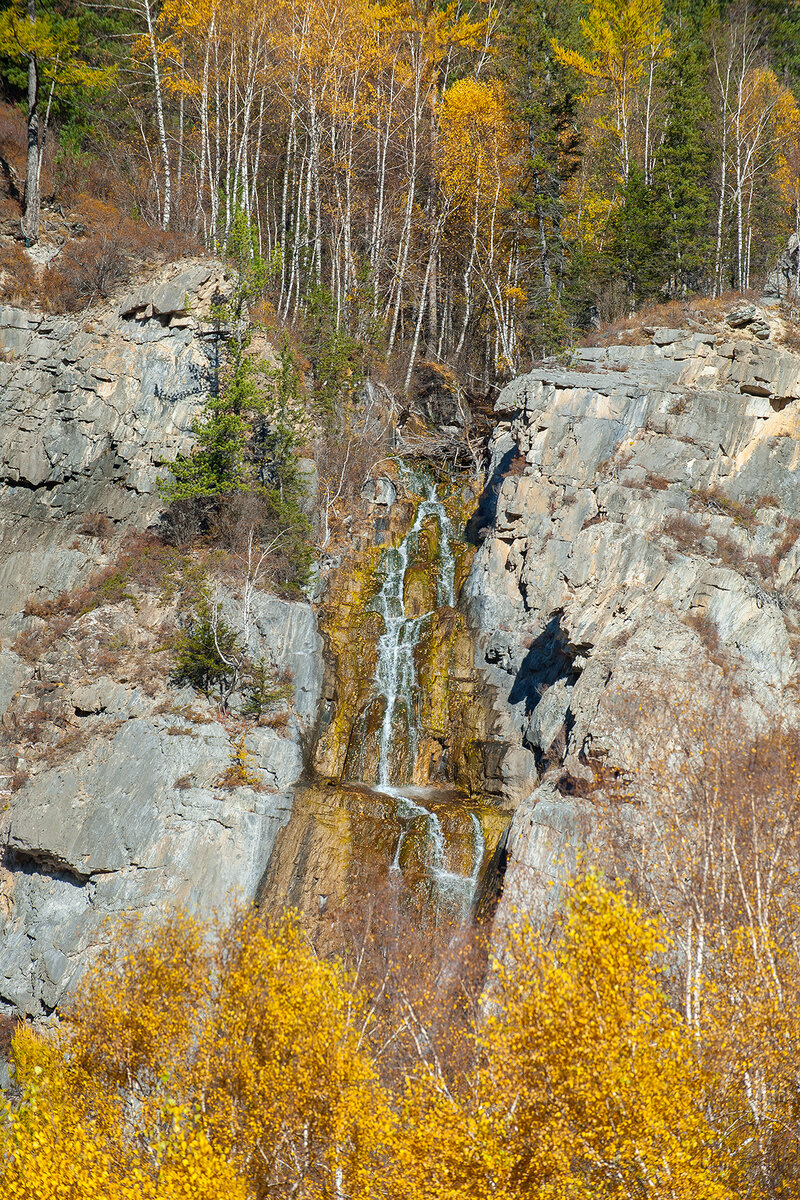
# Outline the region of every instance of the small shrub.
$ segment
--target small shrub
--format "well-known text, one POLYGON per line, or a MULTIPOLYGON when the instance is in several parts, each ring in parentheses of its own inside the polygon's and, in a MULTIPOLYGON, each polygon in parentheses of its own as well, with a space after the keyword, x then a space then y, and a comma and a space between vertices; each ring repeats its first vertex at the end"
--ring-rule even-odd
POLYGON ((160 540, 150 535, 135 535, 126 540, 116 560, 94 575, 81 587, 62 592, 53 599, 30 598, 26 603, 25 613, 48 620, 58 616, 72 618, 82 615, 104 604, 116 604, 126 600, 136 600, 129 588, 133 583, 148 589, 159 583, 171 564, 169 548, 160 540))
POLYGON ((581 527, 581 532, 586 529, 603 522, 606 518, 598 512, 593 516, 584 521, 581 527))
POLYGON ((731 538, 725 535, 715 535, 716 549, 717 556, 723 564, 742 573, 746 570, 749 561, 741 546, 731 538))
POLYGON ((101 513, 88 513, 81 521, 78 527, 78 531, 84 535, 98 538, 104 540, 109 538, 113 535, 114 529, 114 524, 108 517, 101 513))
POLYGON ((719 664, 720 660, 721 645, 718 631, 715 623, 706 612, 696 612, 690 611, 687 615, 687 623, 698 633, 708 652, 711 659, 719 664))
POLYGON ((31 597, 26 601, 23 612, 27 616, 32 616, 41 619, 46 620, 55 615, 61 611, 60 602, 61 597, 67 596, 67 593, 61 593, 57 598, 45 598, 31 597))
POLYGON ((17 716, 16 727, 19 739, 34 745, 41 740, 42 733, 50 720, 50 716, 44 709, 39 709, 17 716))
POLYGON ((291 711, 287 708, 281 708, 279 710, 265 714, 258 719, 259 726, 266 726, 276 731, 284 731, 289 727, 291 718, 291 711))
POLYGON ((504 478, 512 477, 519 477, 523 476, 528 465, 526 457, 519 450, 515 448, 513 455, 504 473, 504 478))
POLYGON ((101 228, 73 241, 67 242, 58 257, 54 259, 43 274, 41 301, 49 312, 74 311, 108 296, 114 288, 129 278, 131 266, 122 244, 118 224, 101 228))
POLYGON ((179 548, 189 547, 198 539, 208 522, 208 506, 199 498, 193 497, 172 501, 162 517, 161 530, 165 540, 169 545, 179 548))
POLYGON ((30 258, 23 248, 17 244, 0 247, 0 298, 12 304, 23 307, 37 301, 39 292, 39 280, 37 272, 30 258))
POLYGON ((17 1015, 11 1015, 3 1012, 0 1016, 0 1058, 5 1059, 9 1058, 13 1039, 15 1034, 23 1023, 23 1019, 17 1015))
POLYGON ((796 518, 787 518, 784 532, 775 549, 775 556, 779 564, 783 560, 794 546, 800 536, 800 519, 796 518))
POLYGON ((706 535, 707 530, 695 520, 687 515, 677 513, 669 516, 665 522, 663 528, 664 532, 675 541, 681 551, 685 553, 693 553, 696 549, 698 541, 706 535))
POLYGON ((247 749, 245 743, 245 734, 241 733, 233 742, 233 749, 230 765, 217 781, 217 785, 229 788, 245 786, 255 789, 260 789, 263 781, 253 768, 253 756, 247 749))
POLYGON ((755 505, 745 504, 725 495, 718 486, 708 489, 693 489, 691 494, 693 507, 729 517, 737 524, 752 533, 757 523, 757 509, 755 505))
POLYGON ((772 555, 765 554, 753 555, 749 556, 749 561, 764 580, 773 581, 780 564, 780 561, 777 555, 773 553, 772 555))
MULTIPOLYGON (((67 732, 53 744, 44 750, 41 757, 49 766, 53 766, 70 755, 76 753, 86 745, 89 735, 84 729, 67 732)), ((112 727, 109 723, 104 730, 108 733, 112 727)))
POLYGON ((672 486, 671 482, 661 475, 654 473, 648 473, 643 482, 643 486, 652 490, 659 491, 666 490, 672 486))

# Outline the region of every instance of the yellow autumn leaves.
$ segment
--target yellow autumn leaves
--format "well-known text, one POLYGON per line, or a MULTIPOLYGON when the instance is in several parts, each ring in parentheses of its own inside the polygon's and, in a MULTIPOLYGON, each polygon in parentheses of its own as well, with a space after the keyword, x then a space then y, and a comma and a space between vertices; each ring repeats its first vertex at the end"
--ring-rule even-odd
POLYGON ((444 95, 440 111, 439 156, 438 170, 444 191, 454 204, 470 218, 474 207, 481 211, 485 220, 508 205, 518 174, 514 133, 503 91, 499 83, 487 83, 467 77, 451 85, 444 95))
POLYGON ((320 961, 289 918, 268 929, 256 915, 242 916, 213 934, 184 916, 173 916, 147 936, 135 932, 121 957, 103 956, 57 1034, 16 1033, 13 1052, 21 1099, 4 1107, 0 1139, 0 1193, 9 1200, 249 1200, 268 1196, 370 1200, 483 1200, 651 1197, 655 1200, 719 1200, 732 1195, 721 1135, 708 1119, 709 1080, 687 1028, 669 1003, 660 972, 671 953, 660 929, 625 896, 590 877, 574 886, 559 938, 547 947, 525 923, 513 932, 490 976, 471 1026, 444 1058, 421 1021, 415 1028, 416 1054, 399 1074, 381 1074, 381 1046, 394 1034, 374 1018, 382 997, 359 990, 338 964, 320 961))

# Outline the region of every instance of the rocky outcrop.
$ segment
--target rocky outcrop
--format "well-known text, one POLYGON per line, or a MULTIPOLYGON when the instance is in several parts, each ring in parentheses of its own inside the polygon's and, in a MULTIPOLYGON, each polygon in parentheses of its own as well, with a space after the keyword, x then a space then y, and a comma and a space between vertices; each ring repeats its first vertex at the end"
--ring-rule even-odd
MULTIPOLYGON (((208 915, 233 900, 253 899, 269 861, 277 833, 291 816, 294 787, 303 770, 305 741, 316 710, 321 680, 320 641, 309 605, 259 596, 253 636, 275 665, 293 673, 295 695, 290 714, 277 726, 242 727, 226 719, 190 690, 138 682, 123 653, 114 654, 114 677, 93 670, 92 647, 131 639, 153 613, 120 604, 87 614, 72 625, 70 636, 34 664, 22 664, 23 685, 7 706, 4 724, 16 758, 10 776, 20 782, 7 797, 0 824, 5 851, 0 876, 0 999, 34 1016, 56 1006, 101 938, 107 918, 135 913, 156 915, 177 904, 208 915), (234 784, 228 775, 241 743, 247 754, 248 781, 234 784), (69 652, 77 647, 86 651, 79 666, 69 652)), ((153 653, 142 637, 139 652, 153 653)))
MULTIPOLYGON (((217 332, 209 310, 214 293, 227 287, 221 266, 202 259, 167 269, 128 295, 82 316, 52 317, 11 308, 0 309, 0 639, 0 785, 2 789, 0 891, 0 1002, 37 1017, 61 1001, 104 936, 106 918, 129 913, 158 914, 176 903, 209 915, 233 899, 255 897, 278 831, 289 818, 318 704, 322 677, 321 641, 311 605, 257 593, 249 626, 249 650, 291 679, 292 696, 268 723, 240 725, 191 692, 170 687, 163 632, 175 609, 144 577, 154 548, 144 537, 130 550, 130 535, 158 521, 157 477, 190 441, 192 420, 214 376, 217 332), (246 771, 230 775, 244 755, 246 771), (136 562, 138 574, 118 564, 136 562)), ((234 579, 218 593, 230 617, 238 605, 234 579)))
MULTIPOLYGON (((382 474, 364 484, 364 512, 348 524, 356 556, 329 556, 318 617, 309 603, 256 593, 247 649, 291 679, 291 695, 259 723, 238 721, 171 682, 166 634, 189 563, 158 558, 166 549, 145 532, 159 521, 158 474, 190 440, 192 420, 214 374, 218 336, 209 305, 226 280, 213 262, 178 266, 87 316, 63 318, 0 309, 0 414, 4 451, 0 472, 0 747, 5 788, 0 819, 0 1002, 38 1016, 60 1003, 103 937, 106 917, 185 904, 207 914, 237 895, 277 912, 288 899, 313 916, 327 945, 342 903, 404 877, 412 910, 429 920, 448 896, 455 915, 489 907, 505 871, 498 921, 523 907, 546 921, 559 897, 551 888, 595 839, 603 795, 677 705, 712 713, 723 695, 750 728, 798 718, 800 362, 776 308, 747 303, 680 328, 633 326, 620 341, 576 351, 569 363, 548 363, 507 387, 497 402, 488 481, 473 516, 476 490, 464 481, 432 498, 429 481, 382 474), (396 649, 412 694, 400 697, 377 663, 390 618, 403 618, 396 649), (392 780, 402 763, 410 800, 378 778, 390 696, 392 780)), ((225 617, 235 625, 240 601, 235 572, 217 586, 225 617)))
POLYGON ((170 267, 130 295, 78 316, 51 316, 0 305, 0 487, 0 630, 18 631, 18 616, 30 596, 52 596, 74 585, 101 554, 99 532, 146 527, 160 509, 156 482, 165 465, 188 447, 192 420, 214 369, 217 333, 208 319, 212 294, 227 287, 223 268, 211 259, 170 267))
POLYGON ((554 363, 515 381, 498 397, 489 482, 476 523, 484 537, 465 588, 473 624, 481 628, 480 663, 494 690, 497 737, 530 756, 529 797, 515 813, 508 841, 509 868, 502 919, 523 896, 534 909, 546 908, 545 881, 563 870, 587 826, 586 796, 640 747, 663 726, 664 706, 713 706, 724 692, 751 728, 798 716, 796 694, 800 589, 798 585, 800 516, 800 357, 781 344, 785 331, 777 311, 748 304, 726 316, 697 321, 691 329, 634 328, 630 342, 578 350, 568 368, 554 363))
POLYGON ((766 290, 770 296, 785 298, 797 297, 800 292, 800 240, 797 233, 793 233, 790 237, 786 248, 779 257, 775 267, 767 279, 766 290))

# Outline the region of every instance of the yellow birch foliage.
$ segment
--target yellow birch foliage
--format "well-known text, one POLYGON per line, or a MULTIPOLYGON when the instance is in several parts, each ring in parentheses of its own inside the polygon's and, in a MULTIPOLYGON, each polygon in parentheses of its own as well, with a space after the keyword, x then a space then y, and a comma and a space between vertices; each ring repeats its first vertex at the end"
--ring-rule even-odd
POLYGON ((444 96, 440 110, 438 152, 438 169, 444 192, 453 203, 471 217, 474 207, 491 212, 506 207, 516 181, 516 174, 513 153, 513 130, 505 97, 499 84, 464 78, 450 86, 444 96))
POLYGON ((198 1039, 192 1087, 208 1116, 207 1127, 213 1139, 228 1140, 240 1159, 260 1163, 256 1177, 283 1194, 323 1195, 334 1185, 347 1194, 367 1194, 373 1144, 378 1144, 389 1112, 368 1059, 358 1051, 363 1008, 363 998, 349 990, 341 966, 315 959, 298 927, 289 919, 271 932, 255 917, 247 917, 238 936, 220 940, 214 975, 212 1014, 198 1039))
POLYGON ((764 111, 768 106, 772 106, 772 137, 768 138, 764 156, 769 160, 775 151, 774 175, 779 191, 782 207, 789 220, 787 224, 789 229, 795 228, 800 222, 800 109, 794 95, 790 89, 781 85, 772 71, 760 71, 758 83, 753 96, 753 108, 764 111))
POLYGON ((664 0, 595 0, 589 10, 587 18, 581 21, 581 28, 590 52, 590 57, 552 41, 557 60, 596 81, 600 88, 610 86, 622 104, 631 101, 634 88, 641 80, 650 61, 664 57, 669 53, 670 33, 662 25, 664 0))
POLYGON ((79 59, 79 33, 77 20, 64 20, 45 12, 31 20, 26 5, 19 0, 14 0, 0 15, 0 53, 16 62, 35 58, 40 78, 49 83, 56 82, 69 86, 91 89, 109 86, 115 78, 115 69, 91 67, 79 59))
POLYGON ((17 1200, 235 1200, 271 1193, 306 1198, 339 1194, 369 1197, 373 1155, 391 1121, 371 1065, 359 1049, 363 1004, 337 965, 319 962, 290 918, 270 929, 255 915, 240 917, 212 938, 187 916, 178 914, 151 931, 131 929, 129 946, 116 964, 111 953, 102 958, 59 1036, 45 1040, 24 1030, 15 1036, 14 1057, 25 1100, 14 1112, 6 1108, 0 1139, 0 1195, 17 1200))
POLYGON ((618 145, 622 178, 626 178, 633 158, 635 137, 634 118, 638 110, 643 82, 656 64, 671 53, 669 30, 663 27, 663 0, 595 0, 581 26, 589 52, 584 55, 553 40, 552 45, 557 61, 573 69, 590 81, 587 99, 597 142, 599 134, 611 135, 618 145))
POLYGON ((606 889, 591 876, 574 887, 562 936, 554 948, 544 947, 526 923, 512 932, 503 961, 496 964, 496 988, 487 1002, 489 1015, 477 1038, 484 1060, 471 1091, 458 1098, 442 1079, 433 1075, 410 1089, 406 1099, 407 1140, 399 1153, 405 1186, 398 1194, 412 1199, 461 1200, 481 1196, 568 1200, 586 1196, 615 1200, 636 1196, 664 1200, 725 1200, 730 1196, 713 1161, 714 1136, 703 1114, 704 1086, 685 1025, 668 1004, 654 960, 668 948, 661 930, 620 893, 606 889))
MULTIPOLYGON (((0 1195, 9 1200, 252 1200, 269 1195, 307 1200, 568 1200, 732 1200, 733 1195, 773 1196, 763 1181, 797 1178, 800 1107, 797 1060, 800 977, 793 947, 745 930, 709 991, 701 1068, 689 1030, 667 997, 658 964, 674 952, 658 923, 648 919, 626 895, 590 876, 573 885, 558 937, 548 945, 526 922, 513 929, 482 1001, 482 1016, 468 1038, 474 1050, 471 1068, 457 1052, 448 1066, 422 1048, 392 1097, 362 1045, 369 1018, 366 1002, 337 964, 318 961, 291 918, 268 928, 255 914, 240 916, 213 935, 179 914, 148 933, 133 928, 121 956, 101 959, 78 1004, 57 1035, 40 1037, 24 1028, 15 1035, 13 1051, 22 1102, 0 1109, 0 1195)), ((418 1039, 425 1043, 424 1023, 415 1018, 418 1039)))
MULTIPOLYGON (((800 1198, 800 962, 794 940, 750 924, 732 932, 729 945, 714 956, 713 975, 707 981, 701 1043, 713 1082, 711 1102, 716 1124, 720 1130, 737 1194, 764 1198, 778 1194, 787 1200, 800 1198)), ((800 920, 798 905, 781 914, 794 929, 800 920)))

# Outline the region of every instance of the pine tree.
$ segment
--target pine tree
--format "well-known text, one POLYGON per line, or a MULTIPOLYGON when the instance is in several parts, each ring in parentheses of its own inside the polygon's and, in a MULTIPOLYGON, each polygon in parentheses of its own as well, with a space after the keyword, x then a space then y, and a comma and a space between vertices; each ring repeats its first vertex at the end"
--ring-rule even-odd
POLYGON ((507 10, 502 71, 519 120, 525 132, 525 159, 522 172, 524 183, 512 201, 525 226, 524 236, 531 246, 531 260, 538 263, 539 288, 526 287, 531 299, 527 315, 531 341, 549 351, 563 342, 566 326, 563 305, 570 275, 566 240, 563 233, 564 191, 579 164, 581 149, 578 115, 579 85, 574 73, 557 60, 552 43, 555 36, 570 41, 578 27, 578 7, 570 0, 563 4, 530 0, 513 0, 507 10))
POLYGON ((711 153, 708 134, 712 119, 701 37, 684 26, 673 37, 673 53, 662 67, 662 78, 667 104, 663 141, 658 153, 653 180, 653 189, 661 232, 665 288, 672 296, 701 291, 709 284, 711 249, 711 198, 710 181, 711 153))

